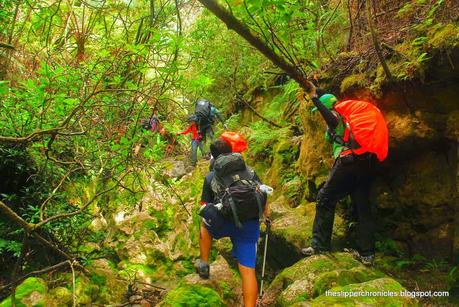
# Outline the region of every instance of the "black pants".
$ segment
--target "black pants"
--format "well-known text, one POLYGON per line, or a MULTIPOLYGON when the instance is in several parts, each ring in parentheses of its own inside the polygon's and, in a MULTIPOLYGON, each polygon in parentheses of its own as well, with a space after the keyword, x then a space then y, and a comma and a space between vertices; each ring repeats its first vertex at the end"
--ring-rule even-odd
POLYGON ((359 252, 362 256, 366 256, 374 254, 374 239, 375 225, 371 207, 369 201, 369 197, 372 175, 372 166, 375 160, 373 156, 364 155, 362 156, 347 156, 338 158, 335 163, 324 186, 320 190, 317 197, 316 212, 313 228, 312 248, 322 251, 329 251, 331 239, 336 204, 338 200, 348 195, 351 196, 352 203, 357 213, 357 245, 359 252))

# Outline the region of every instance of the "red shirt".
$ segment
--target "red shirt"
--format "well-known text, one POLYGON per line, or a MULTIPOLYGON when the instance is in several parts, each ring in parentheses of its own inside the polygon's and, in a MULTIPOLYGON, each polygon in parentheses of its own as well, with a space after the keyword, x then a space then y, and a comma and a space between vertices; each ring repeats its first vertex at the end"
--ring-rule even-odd
POLYGON ((182 132, 178 133, 181 134, 187 134, 191 132, 192 134, 192 140, 201 140, 202 138, 198 131, 196 123, 192 123, 187 129, 182 132))

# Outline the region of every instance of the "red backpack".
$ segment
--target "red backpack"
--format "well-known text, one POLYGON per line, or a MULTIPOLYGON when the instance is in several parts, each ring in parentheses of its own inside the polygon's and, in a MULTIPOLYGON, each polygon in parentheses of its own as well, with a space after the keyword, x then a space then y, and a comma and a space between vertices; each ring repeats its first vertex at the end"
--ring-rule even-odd
POLYGON ((244 152, 247 148, 247 142, 243 136, 243 135, 237 132, 226 131, 219 137, 224 140, 230 144, 232 148, 232 152, 244 152))
POLYGON ((379 161, 383 161, 386 159, 388 152, 388 131, 387 126, 381 111, 375 106, 369 102, 354 100, 346 100, 335 104, 334 108, 341 116, 346 127, 343 141, 348 142, 351 134, 361 147, 352 151, 356 154, 362 154, 368 152, 375 153, 379 161))

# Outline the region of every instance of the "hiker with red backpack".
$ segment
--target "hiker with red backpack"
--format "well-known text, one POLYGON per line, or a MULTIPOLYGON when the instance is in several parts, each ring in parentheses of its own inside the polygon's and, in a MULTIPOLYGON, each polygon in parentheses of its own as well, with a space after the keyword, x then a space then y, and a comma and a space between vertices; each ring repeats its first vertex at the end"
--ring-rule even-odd
POLYGON ((357 213, 357 250, 355 254, 356 258, 366 265, 373 265, 375 255, 375 224, 369 199, 370 188, 373 175, 373 169, 378 160, 382 161, 386 158, 388 150, 388 132, 386 124, 380 110, 370 103, 364 101, 354 100, 339 101, 333 94, 325 94, 319 97, 314 93, 312 99, 315 106, 312 110, 314 112, 318 110, 328 126, 325 139, 333 143, 333 155, 336 159, 325 184, 318 192, 316 204, 316 213, 313 226, 312 246, 302 249, 302 253, 307 256, 328 252, 331 248, 331 239, 336 203, 347 195, 351 196, 352 203, 357 213))
POLYGON ((200 149, 202 157, 203 156, 205 155, 204 149, 204 145, 202 141, 203 137, 198 128, 198 119, 196 115, 192 115, 187 119, 190 124, 187 129, 181 132, 177 133, 177 135, 184 135, 190 133, 191 133, 191 162, 193 167, 195 167, 197 162, 197 154, 198 148, 200 149))
POLYGON ((269 214, 266 204, 267 194, 271 193, 272 189, 262 184, 255 172, 245 164, 241 154, 233 152, 232 145, 220 137, 211 144, 210 149, 215 160, 213 168, 206 176, 204 181, 201 199, 201 208, 199 213, 202 217, 202 222, 200 228, 200 257, 195 264, 196 269, 200 277, 205 279, 209 278, 210 273, 209 258, 213 239, 218 239, 229 236, 233 245, 232 254, 237 260, 242 282, 244 306, 251 307, 256 305, 258 288, 255 271, 257 247, 257 243, 260 236, 260 218, 269 214))

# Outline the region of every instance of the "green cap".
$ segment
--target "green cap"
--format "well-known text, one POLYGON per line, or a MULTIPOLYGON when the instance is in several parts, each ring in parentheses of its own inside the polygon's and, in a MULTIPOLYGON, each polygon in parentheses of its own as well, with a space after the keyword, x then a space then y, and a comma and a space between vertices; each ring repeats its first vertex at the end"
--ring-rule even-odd
MULTIPOLYGON (((332 94, 327 94, 329 93, 322 95, 319 99, 322 104, 329 109, 332 109, 334 105, 337 101, 337 98, 332 94)), ((314 107, 310 110, 313 112, 317 111, 317 107, 314 107)))

